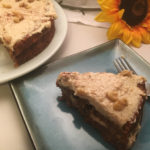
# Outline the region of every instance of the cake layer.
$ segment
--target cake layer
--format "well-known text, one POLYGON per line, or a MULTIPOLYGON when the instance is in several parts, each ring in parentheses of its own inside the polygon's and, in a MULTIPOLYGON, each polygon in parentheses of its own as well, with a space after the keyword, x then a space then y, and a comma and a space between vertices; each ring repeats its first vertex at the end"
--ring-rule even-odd
POLYGON ((136 115, 135 118, 136 121, 134 123, 132 122, 127 122, 122 128, 118 128, 118 126, 106 118, 97 111, 95 109, 91 104, 89 104, 87 100, 81 99, 79 97, 75 96, 74 95, 73 91, 69 91, 71 90, 65 88, 61 88, 62 92, 62 96, 61 100, 65 101, 66 102, 68 106, 76 108, 80 113, 83 117, 86 122, 90 124, 95 128, 98 129, 101 134, 106 141, 110 143, 118 150, 127 150, 131 148, 134 143, 136 139, 136 137, 141 127, 141 122, 143 111, 143 107, 145 100, 139 107, 139 115, 136 115))
POLYGON ((135 122, 135 118, 134 117, 137 112, 139 105, 141 105, 142 101, 143 101, 143 97, 146 97, 145 88, 143 85, 145 83, 145 79, 141 76, 134 75, 131 72, 125 71, 121 73, 116 75, 112 73, 91 73, 93 72, 85 73, 81 74, 77 72, 71 72, 73 73, 65 72, 60 74, 57 80, 57 85, 60 87, 64 87, 68 88, 73 91, 74 91, 74 95, 84 99, 87 99, 91 105, 93 105, 97 111, 116 124, 121 127, 129 121, 131 122, 131 121, 135 122), (142 86, 143 88, 144 89, 139 88, 142 86))
POLYGON ((13 55, 13 56, 17 56, 21 54, 22 52, 27 50, 28 48, 37 43, 40 42, 39 39, 40 41, 41 39, 41 44, 43 40, 44 42, 44 39, 40 38, 43 36, 44 38, 44 35, 48 32, 50 33, 48 34, 54 35, 55 30, 55 26, 53 18, 51 21, 50 19, 51 25, 52 26, 48 27, 42 28, 44 29, 40 32, 34 33, 33 35, 29 36, 27 36, 23 39, 15 43, 14 48, 13 46, 14 51, 12 51, 13 55))
MULTIPOLYGON (((15 63, 16 66, 20 65, 34 57, 42 51, 48 46, 51 41, 53 37, 55 32, 55 28, 54 21, 52 21, 52 25, 51 28, 46 28, 40 33, 35 34, 28 39, 24 39, 23 42, 19 43, 17 43, 17 48, 21 47, 21 45, 24 49, 25 48, 22 52, 16 54, 16 51, 12 51, 8 49, 9 52, 12 58, 15 63)), ((18 49, 20 50, 22 48, 18 49)))
POLYGON ((129 71, 126 70, 118 74, 108 73, 96 73, 90 72, 86 73, 70 72, 64 72, 60 73, 57 79, 56 84, 62 91, 62 100, 66 101, 67 105, 74 107, 81 113, 85 120, 91 124, 94 127, 99 130, 104 139, 113 145, 114 145, 117 150, 127 150, 131 148, 136 139, 137 134, 140 130, 140 126, 142 118, 143 107, 146 99, 147 99, 145 88, 145 79, 141 76, 136 75, 129 71))

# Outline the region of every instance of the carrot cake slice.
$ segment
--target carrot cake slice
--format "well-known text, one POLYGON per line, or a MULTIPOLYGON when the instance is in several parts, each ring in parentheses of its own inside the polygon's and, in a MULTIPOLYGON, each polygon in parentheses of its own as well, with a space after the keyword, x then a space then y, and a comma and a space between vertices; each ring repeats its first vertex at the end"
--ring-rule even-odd
POLYGON ((145 87, 145 78, 141 76, 136 75, 129 71, 126 70, 118 74, 109 73, 103 72, 105 73, 97 73, 89 72, 85 73, 73 72, 64 72, 60 73, 57 79, 56 84, 62 91, 62 98, 68 105, 76 108, 82 115, 86 121, 90 123, 93 127, 97 128, 106 141, 112 144, 118 150, 125 150, 130 149, 134 142, 139 131, 140 131, 142 115, 143 107, 145 100, 147 99, 145 87))
POLYGON ((52 2, 49 0, 1 0, 0 3, 0 40, 5 47, 7 48, 10 55, 14 61, 15 65, 20 65, 25 62, 32 58, 38 54, 45 49, 52 39, 55 32, 55 25, 54 23, 56 18, 56 14, 55 9, 52 2))

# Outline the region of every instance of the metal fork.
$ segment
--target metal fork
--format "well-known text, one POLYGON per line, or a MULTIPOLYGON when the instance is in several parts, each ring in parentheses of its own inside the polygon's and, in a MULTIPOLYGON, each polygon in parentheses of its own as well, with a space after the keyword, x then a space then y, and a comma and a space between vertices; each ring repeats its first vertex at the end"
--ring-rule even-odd
MULTIPOLYGON (((135 74, 137 74, 133 68, 125 58, 126 57, 120 56, 122 57, 119 57, 114 60, 114 64, 116 68, 118 71, 119 72, 123 71, 124 70, 129 70, 133 72, 135 74)), ((148 96, 150 96, 150 83, 146 82, 145 86, 146 86, 147 97, 148 96)))

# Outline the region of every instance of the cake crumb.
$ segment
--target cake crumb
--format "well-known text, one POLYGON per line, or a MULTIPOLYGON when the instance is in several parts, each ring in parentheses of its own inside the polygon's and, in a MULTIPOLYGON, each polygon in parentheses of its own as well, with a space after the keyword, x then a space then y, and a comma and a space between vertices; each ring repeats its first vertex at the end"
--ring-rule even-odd
POLYGON ((107 92, 107 94, 106 95, 109 100, 113 102, 117 101, 118 97, 117 91, 110 91, 112 92, 107 92))
POLYGON ((132 75, 132 71, 127 70, 123 70, 120 74, 119 72, 119 75, 131 77, 132 75))

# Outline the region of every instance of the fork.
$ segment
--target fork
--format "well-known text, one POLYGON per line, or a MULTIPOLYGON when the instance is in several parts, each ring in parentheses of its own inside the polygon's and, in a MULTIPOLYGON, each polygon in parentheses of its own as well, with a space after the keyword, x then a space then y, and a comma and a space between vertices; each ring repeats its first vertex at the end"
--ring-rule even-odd
MULTIPOLYGON (((137 74, 135 70, 133 68, 125 58, 126 57, 122 56, 120 57, 119 57, 114 60, 114 64, 116 68, 118 71, 119 72, 120 72, 124 70, 129 70, 133 72, 133 74, 137 74)), ((150 83, 146 82, 145 84, 147 96, 150 96, 150 83)))

